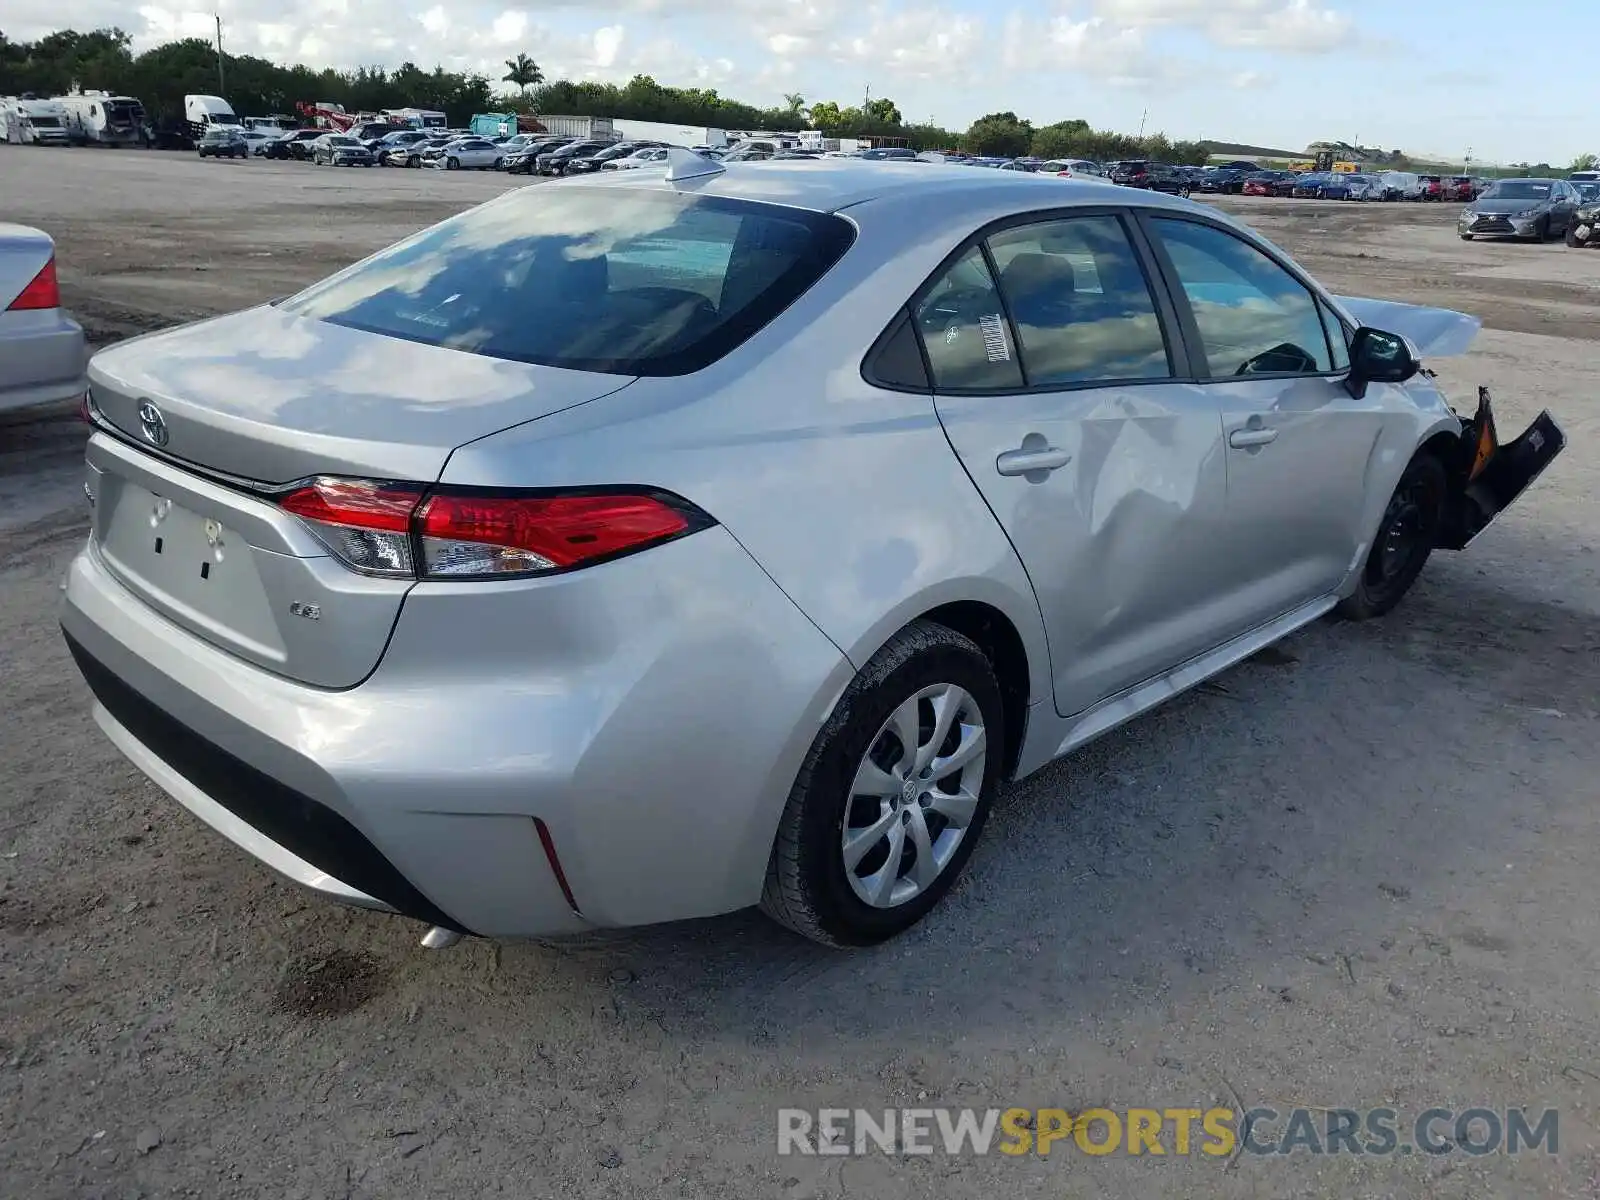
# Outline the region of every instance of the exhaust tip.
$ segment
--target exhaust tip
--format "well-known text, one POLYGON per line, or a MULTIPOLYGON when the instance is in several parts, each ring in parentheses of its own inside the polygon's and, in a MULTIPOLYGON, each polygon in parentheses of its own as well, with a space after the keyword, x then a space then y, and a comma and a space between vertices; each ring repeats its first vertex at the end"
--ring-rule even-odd
POLYGON ((460 932, 439 926, 432 926, 422 938, 420 944, 422 948, 433 950, 443 950, 454 946, 462 940, 463 936, 460 932))

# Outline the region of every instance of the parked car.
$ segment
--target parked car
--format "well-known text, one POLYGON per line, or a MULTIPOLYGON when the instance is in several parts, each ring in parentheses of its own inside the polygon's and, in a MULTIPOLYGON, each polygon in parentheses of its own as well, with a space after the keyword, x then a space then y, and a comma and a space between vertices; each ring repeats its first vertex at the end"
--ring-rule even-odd
POLYGON ((83 329, 61 310, 54 242, 47 233, 32 227, 0 222, 0 412, 81 398, 85 385, 86 345, 83 329))
POLYGON ((918 152, 908 147, 878 147, 865 150, 861 155, 862 159, 868 161, 910 161, 916 159, 918 152))
POLYGON ((1123 164, 1122 170, 1112 175, 1112 181, 1123 186, 1176 194, 1185 190, 1185 180, 1171 165, 1161 163, 1142 161, 1123 164))
POLYGON ((1411 172, 1387 171, 1379 175, 1383 190, 1385 200, 1420 200, 1422 195, 1423 185, 1419 176, 1411 172))
POLYGON ((1571 185, 1579 196, 1578 206, 1575 210, 1572 221, 1565 235, 1565 244, 1570 247, 1588 247, 1600 245, 1600 182, 1581 181, 1571 185))
POLYGON ((371 152, 357 139, 347 134, 331 133, 321 136, 311 143, 311 160, 318 165, 372 167, 375 161, 371 152))
POLYGON ((320 129, 300 129, 287 132, 268 145, 263 156, 270 159, 307 159, 311 143, 326 133, 320 129))
POLYGON ((449 170, 468 169, 499 169, 502 165, 504 156, 497 145, 485 138, 474 136, 467 136, 430 149, 423 154, 422 166, 449 170))
MULTIPOLYGON (((783 163, 720 173, 674 156, 673 168, 508 192, 283 300, 106 347, 90 364, 89 537, 67 570, 59 622, 111 742, 170 796, 267 865, 329 898, 420 917, 434 946, 466 933, 508 938, 690 918, 758 905, 793 930, 836 946, 882 942, 926 917, 964 871, 1000 788, 1332 612, 1373 619, 1399 605, 1436 549, 1462 549, 1562 451, 1562 433, 1548 416, 1495 452, 1488 403, 1460 418, 1414 356, 1464 350, 1479 322, 1446 310, 1336 297, 1259 235, 1222 215, 1142 191, 1119 200, 930 165, 917 189, 871 165, 783 163)), ((1016 836, 1007 848, 1037 856, 1057 850, 1016 836)), ((982 921, 976 892, 950 921, 982 921)))
POLYGON ((560 176, 565 174, 567 164, 573 158, 590 154, 609 147, 613 142, 607 139, 585 139, 570 142, 540 153, 535 160, 535 169, 538 174, 548 176, 560 176))
POLYGON ((537 158, 540 154, 552 151, 575 140, 574 138, 545 137, 534 140, 506 154, 502 162, 502 169, 509 174, 533 174, 537 158))
POLYGON ((1478 181, 1471 176, 1457 176, 1444 179, 1442 199, 1449 201, 1469 202, 1475 198, 1481 189, 1478 181))
POLYGON ((1275 196, 1274 186, 1289 173, 1278 171, 1257 171, 1243 180, 1240 188, 1241 194, 1266 197, 1275 196))
POLYGON ((1375 176, 1359 173, 1346 176, 1346 199, 1365 202, 1381 200, 1383 195, 1383 187, 1380 180, 1375 176))
POLYGON ((1318 188, 1318 198, 1334 200, 1346 200, 1352 197, 1352 174, 1346 173, 1330 172, 1321 179, 1318 188))
POLYGON ((1445 187, 1443 177, 1436 175, 1420 175, 1421 190, 1420 199, 1424 201, 1442 201, 1445 197, 1445 187))
POLYGON ((420 156, 421 148, 430 144, 426 133, 420 130, 408 129, 394 132, 374 141, 368 147, 378 165, 404 167, 413 166, 412 158, 420 156))
POLYGON ((1033 160, 1016 159, 1000 163, 998 169, 1006 171, 1013 171, 1031 173, 1037 173, 1041 166, 1040 162, 1033 160))
POLYGON ((668 158, 668 148, 663 146, 648 146, 634 149, 631 153, 611 158, 601 164, 601 169, 606 171, 629 170, 655 166, 664 166, 668 158))
POLYGON ((243 129, 241 135, 245 140, 250 156, 265 157, 267 149, 281 137, 281 131, 253 129, 243 129))
POLYGON ((637 151, 661 146, 658 142, 642 140, 613 143, 598 150, 585 154, 576 155, 566 161, 563 173, 570 175, 591 173, 602 169, 606 163, 624 158, 637 151))
POLYGON ((236 126, 213 126, 205 130, 195 146, 197 155, 201 158, 211 157, 222 158, 247 158, 250 153, 249 145, 241 129, 236 126))
POLYGON ((1125 160, 1112 163, 1109 167, 1109 176, 1114 183, 1124 186, 1139 187, 1145 186, 1143 182, 1148 170, 1149 164, 1146 160, 1125 160))
POLYGON ((1460 212, 1458 219, 1458 232, 1462 240, 1470 241, 1477 236, 1512 236, 1541 242, 1565 234, 1574 223, 1581 196, 1569 182, 1549 178, 1524 178, 1498 180, 1460 212))
POLYGON ((1294 180, 1290 194, 1296 198, 1312 198, 1319 199, 1323 197, 1324 188, 1331 177, 1331 173, 1313 172, 1307 172, 1300 175, 1294 180))
POLYGON ((1242 194, 1245 183, 1250 176, 1258 172, 1258 168, 1252 167, 1249 171, 1231 167, 1223 167, 1201 171, 1197 179, 1195 190, 1209 194, 1242 194))

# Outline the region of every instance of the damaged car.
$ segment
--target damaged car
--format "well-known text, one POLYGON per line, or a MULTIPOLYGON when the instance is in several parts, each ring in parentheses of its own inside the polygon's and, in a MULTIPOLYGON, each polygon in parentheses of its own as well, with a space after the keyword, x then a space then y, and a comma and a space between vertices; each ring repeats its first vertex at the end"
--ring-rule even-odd
MULTIPOLYGON (((1218 211, 1152 191, 916 162, 719 163, 673 148, 662 170, 614 172, 504 193, 282 300, 103 348, 89 366, 88 537, 68 570, 60 623, 105 735, 143 773, 239 849, 327 899, 419 919, 428 945, 644 925, 758 906, 789 929, 836 947, 881 943, 930 915, 967 867, 1001 789, 1328 614, 1376 619, 1400 604, 1435 551, 1465 549, 1562 451, 1563 434, 1547 414, 1502 444, 1487 395, 1457 416, 1422 360, 1465 351, 1480 322, 1453 311, 1336 296, 1258 232, 1218 211)), ((945 919, 981 919, 980 892, 945 919)))
POLYGON ((1600 245, 1600 183, 1580 182, 1571 185, 1579 194, 1578 206, 1575 211, 1572 223, 1565 237, 1566 244, 1571 247, 1584 247, 1600 245))

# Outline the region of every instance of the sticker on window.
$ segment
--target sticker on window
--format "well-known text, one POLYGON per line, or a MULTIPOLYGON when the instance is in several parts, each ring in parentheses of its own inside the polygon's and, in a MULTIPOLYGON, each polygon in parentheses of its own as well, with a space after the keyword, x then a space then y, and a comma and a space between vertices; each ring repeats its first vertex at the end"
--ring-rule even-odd
POLYGON ((1011 357, 1005 329, 1004 318, 999 314, 986 314, 981 317, 979 322, 982 333, 986 356, 989 362, 1002 362, 1009 361, 1011 357))

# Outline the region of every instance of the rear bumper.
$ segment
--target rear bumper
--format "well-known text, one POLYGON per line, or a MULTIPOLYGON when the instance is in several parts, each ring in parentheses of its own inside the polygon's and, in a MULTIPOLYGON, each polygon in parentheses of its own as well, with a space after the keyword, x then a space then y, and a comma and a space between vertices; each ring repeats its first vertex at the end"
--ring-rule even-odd
POLYGON ((70 568, 61 625, 96 697, 96 718, 130 759, 185 806, 272 868, 336 900, 398 911, 440 925, 491 936, 531 936, 704 916, 752 905, 760 895, 773 832, 802 758, 852 671, 839 651, 794 606, 720 526, 631 557, 568 575, 519 583, 419 585, 405 603, 387 654, 367 682, 344 692, 307 687, 242 662, 170 623, 127 592, 88 547, 70 568), (570 889, 571 903, 541 840, 541 822, 570 889))
POLYGON ((86 343, 82 328, 58 310, 44 312, 6 314, 0 325, 0 411, 16 409, 74 399, 82 395, 86 385, 86 343))

